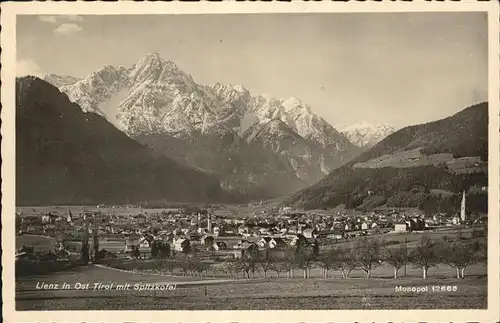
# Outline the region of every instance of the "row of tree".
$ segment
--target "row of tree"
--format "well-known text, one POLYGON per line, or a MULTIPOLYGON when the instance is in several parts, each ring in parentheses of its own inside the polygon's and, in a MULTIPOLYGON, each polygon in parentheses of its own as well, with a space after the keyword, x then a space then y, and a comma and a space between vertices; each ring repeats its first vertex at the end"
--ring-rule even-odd
POLYGON ((356 269, 364 271, 367 278, 371 278, 373 269, 385 263, 390 265, 394 270, 394 278, 398 278, 398 273, 403 266, 410 265, 421 268, 423 280, 428 277, 428 269, 439 264, 446 264, 456 269, 456 278, 465 278, 466 268, 473 264, 486 260, 486 244, 470 239, 451 239, 433 240, 424 235, 416 247, 410 249, 403 243, 396 245, 385 245, 382 241, 365 238, 358 241, 353 248, 334 248, 317 254, 312 248, 302 245, 294 249, 286 249, 283 256, 277 257, 270 256, 268 251, 262 253, 257 250, 247 252, 239 259, 217 264, 212 264, 200 261, 194 258, 189 258, 184 262, 159 261, 157 269, 172 271, 175 267, 180 268, 185 275, 201 276, 206 275, 210 271, 214 276, 216 272, 223 273, 226 277, 231 278, 237 277, 241 272, 245 278, 255 277, 256 273, 262 273, 265 279, 269 272, 275 272, 278 278, 285 273, 287 278, 294 278, 295 270, 299 268, 303 273, 303 278, 310 278, 312 268, 322 268, 322 278, 327 279, 331 270, 336 270, 340 271, 344 279, 349 278, 351 272, 356 269))

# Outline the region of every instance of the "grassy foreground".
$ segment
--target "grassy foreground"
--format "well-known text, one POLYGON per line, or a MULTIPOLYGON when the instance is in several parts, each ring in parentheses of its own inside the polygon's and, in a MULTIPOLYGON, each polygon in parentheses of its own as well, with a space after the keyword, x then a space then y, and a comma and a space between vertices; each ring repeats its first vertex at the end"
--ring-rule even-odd
POLYGON ((406 277, 395 280, 387 278, 376 278, 368 279, 357 277, 346 280, 335 278, 326 279, 314 278, 305 280, 301 278, 289 279, 261 279, 229 281, 221 281, 211 285, 209 281, 198 281, 194 283, 187 277, 171 277, 135 274, 90 267, 42 277, 28 277, 16 283, 16 310, 189 310, 284 310, 315 309, 485 309, 487 305, 487 278, 485 274, 473 273, 463 280, 437 275, 424 281, 416 276, 406 277), (34 287, 38 281, 50 282, 81 282, 132 283, 164 283, 177 284, 175 290, 156 291, 155 296, 152 291, 120 290, 38 290, 34 287), (395 286, 415 286, 457 286, 458 290, 454 292, 396 292, 395 286))

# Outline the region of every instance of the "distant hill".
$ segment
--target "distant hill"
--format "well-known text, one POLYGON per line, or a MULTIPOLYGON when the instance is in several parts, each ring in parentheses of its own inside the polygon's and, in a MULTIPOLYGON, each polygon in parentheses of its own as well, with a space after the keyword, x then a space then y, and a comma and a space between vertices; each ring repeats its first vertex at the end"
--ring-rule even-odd
POLYGON ((222 189, 218 178, 180 165, 168 158, 135 141, 117 129, 101 116, 93 113, 86 113, 76 104, 72 102, 54 86, 38 78, 30 76, 16 79, 16 205, 124 203, 133 203, 148 200, 211 202, 223 200, 227 197, 222 189))
MULTIPOLYGON (((334 207, 342 203, 351 208, 369 208, 385 204, 396 207, 405 206, 425 208, 425 204, 436 197, 430 193, 430 189, 439 189, 456 194, 475 185, 486 186, 488 182, 487 169, 488 145, 488 103, 484 102, 470 107, 450 117, 425 124, 407 127, 392 134, 361 155, 345 165, 335 170, 316 184, 294 194, 285 200, 285 204, 307 209, 334 207)), ((479 206, 485 209, 487 205, 479 206)))

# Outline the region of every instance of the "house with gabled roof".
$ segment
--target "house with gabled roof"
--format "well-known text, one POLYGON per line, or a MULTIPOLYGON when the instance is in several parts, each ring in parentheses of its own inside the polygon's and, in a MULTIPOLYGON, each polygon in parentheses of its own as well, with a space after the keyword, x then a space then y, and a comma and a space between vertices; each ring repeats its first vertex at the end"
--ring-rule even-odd
POLYGON ((282 238, 276 237, 262 237, 257 243, 258 246, 262 248, 270 248, 272 249, 277 248, 281 248, 286 247, 286 243, 282 238))
POLYGON ((318 235, 318 231, 314 228, 307 228, 303 230, 302 233, 305 238, 317 238, 318 235))

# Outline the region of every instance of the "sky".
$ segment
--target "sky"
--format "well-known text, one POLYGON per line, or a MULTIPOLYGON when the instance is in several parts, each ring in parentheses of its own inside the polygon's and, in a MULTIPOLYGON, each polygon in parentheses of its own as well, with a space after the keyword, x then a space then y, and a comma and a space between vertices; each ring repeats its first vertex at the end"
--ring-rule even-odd
POLYGON ((473 104, 487 100, 488 52, 487 17, 485 13, 353 13, 173 15, 113 15, 17 16, 17 75, 42 75, 51 73, 84 77, 107 64, 130 67, 148 52, 157 52, 164 58, 176 62, 179 67, 191 74, 196 82, 202 84, 222 83, 241 84, 255 94, 266 94, 279 98, 298 97, 334 126, 340 127, 359 122, 391 125, 397 128, 431 121, 449 116, 473 104))

